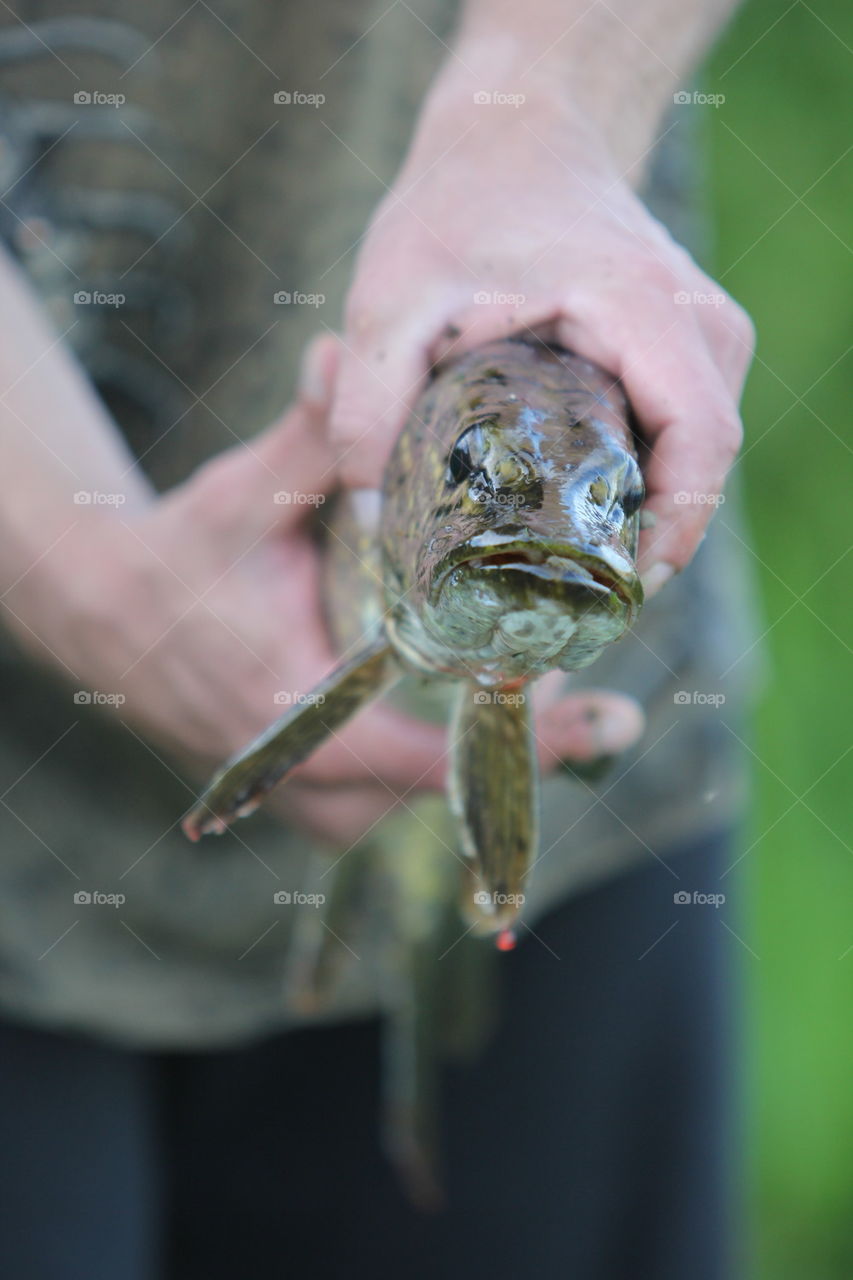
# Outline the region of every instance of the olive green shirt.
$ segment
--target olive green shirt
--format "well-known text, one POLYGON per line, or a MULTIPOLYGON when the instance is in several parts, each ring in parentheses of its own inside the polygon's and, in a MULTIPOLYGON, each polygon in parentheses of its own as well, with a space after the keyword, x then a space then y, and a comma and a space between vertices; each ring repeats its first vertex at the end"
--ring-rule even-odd
MULTIPOLYGON (((0 30, 0 160, 5 196, 0 229, 56 321, 100 389, 146 472, 160 488, 181 480, 208 455, 264 428, 289 401, 303 344, 324 325, 337 329, 359 239, 404 154, 419 102, 444 55, 455 6, 436 0, 389 8, 383 0, 224 4, 190 7, 163 0, 132 7, 106 0, 80 5, 60 1, 19 5, 25 27, 10 18, 0 30)), ((217 1046, 306 1020, 283 1000, 283 980, 293 917, 274 894, 310 892, 310 839, 259 814, 218 842, 189 845, 177 825, 198 788, 108 708, 79 702, 66 680, 34 667, 8 638, 0 644, 3 715, 0 732, 0 1004, 13 1016, 147 1046, 217 1046)), ((634 632, 573 683, 617 688, 640 698, 649 717, 645 739, 596 785, 557 776, 544 783, 542 844, 524 918, 531 922, 556 902, 640 860, 662 859, 661 892, 708 888, 681 883, 675 854, 680 842, 732 823, 740 805, 742 767, 735 753, 752 636, 736 526, 728 506, 688 572, 649 605, 634 632)), ((363 952, 324 1018, 368 1012, 383 1003, 367 930, 363 952)), ((685 199, 664 167, 656 186, 672 222, 685 199)))

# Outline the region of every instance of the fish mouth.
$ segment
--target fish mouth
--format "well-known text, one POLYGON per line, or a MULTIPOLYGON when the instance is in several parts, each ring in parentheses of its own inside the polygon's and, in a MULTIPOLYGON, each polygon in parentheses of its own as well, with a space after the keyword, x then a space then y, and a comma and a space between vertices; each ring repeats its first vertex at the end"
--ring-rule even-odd
POLYGON ((638 574, 621 575, 602 558, 571 544, 535 544, 521 542, 513 545, 504 544, 497 550, 466 545, 451 553, 440 567, 436 577, 435 594, 440 592, 450 574, 461 566, 482 573, 520 573, 556 584, 581 587, 600 597, 604 603, 618 599, 632 615, 642 605, 642 588, 638 574))

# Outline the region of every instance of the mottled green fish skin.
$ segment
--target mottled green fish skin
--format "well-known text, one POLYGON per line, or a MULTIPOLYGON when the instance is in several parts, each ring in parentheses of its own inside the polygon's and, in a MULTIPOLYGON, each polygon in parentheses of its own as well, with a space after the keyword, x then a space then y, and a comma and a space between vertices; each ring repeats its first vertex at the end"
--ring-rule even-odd
POLYGON ((377 953, 376 998, 385 1012, 384 1112, 387 1149, 416 1204, 437 1204, 435 1058, 440 1043, 471 1051, 481 1043, 493 1011, 493 950, 482 946, 475 935, 508 929, 522 904, 537 842, 537 775, 527 682, 554 668, 570 671, 586 665, 629 627, 643 600, 635 562, 643 490, 626 401, 617 382, 592 364, 541 342, 503 340, 479 349, 437 370, 402 431, 386 469, 383 493, 344 493, 316 519, 324 529, 324 585, 329 626, 343 660, 315 691, 220 771, 184 823, 188 836, 219 830, 252 810, 293 765, 306 758, 331 731, 407 673, 403 688, 423 690, 438 708, 454 690, 449 797, 455 820, 437 797, 410 797, 400 812, 332 862, 320 846, 313 856, 314 883, 327 895, 324 911, 310 911, 295 932, 285 979, 285 999, 307 1015, 332 1006, 360 955, 377 953))
POLYGON ((415 669, 494 685, 539 675, 556 667, 571 671, 588 664, 630 625, 643 600, 635 562, 643 490, 626 400, 618 382, 585 360, 542 343, 502 340, 477 349, 437 374, 401 434, 386 469, 380 531, 387 632, 398 654, 415 669))
POLYGON ((626 630, 643 600, 635 562, 643 490, 625 398, 616 380, 585 360, 539 341, 500 340, 463 356, 436 372, 399 436, 386 470, 381 502, 368 492, 344 495, 327 524, 326 571, 330 624, 348 656, 315 691, 221 770, 183 824, 190 838, 221 830, 235 817, 244 816, 333 730, 398 679, 403 671, 463 684, 452 773, 452 794, 475 875, 493 900, 485 915, 496 925, 515 911, 496 910, 495 898, 518 892, 535 849, 535 776, 526 694, 499 695, 556 668, 570 671, 586 665, 626 630), (491 691, 492 702, 477 701, 477 687, 491 691))
POLYGON ((471 875, 462 877, 460 904, 463 918, 486 933, 511 925, 524 901, 525 883, 536 847, 538 834, 538 786, 528 701, 524 692, 488 692, 467 681, 461 688, 451 732, 453 757, 451 773, 450 806, 459 821, 463 850, 471 861, 471 875))

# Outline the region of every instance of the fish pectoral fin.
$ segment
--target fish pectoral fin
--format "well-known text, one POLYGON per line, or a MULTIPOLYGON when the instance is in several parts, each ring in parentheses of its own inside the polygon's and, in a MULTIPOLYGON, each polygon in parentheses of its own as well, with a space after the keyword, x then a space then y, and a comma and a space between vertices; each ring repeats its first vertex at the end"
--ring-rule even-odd
POLYGON ((538 821, 537 771, 528 698, 520 691, 486 690, 467 682, 461 689, 453 724, 449 792, 450 806, 460 822, 463 850, 472 862, 463 874, 462 907, 465 917, 486 931, 505 929, 515 919, 523 901, 525 881, 536 849, 538 821))
POLYGON ((261 735, 225 764, 212 779, 196 804, 183 819, 182 828, 193 842, 205 834, 222 833, 235 818, 248 816, 295 765, 306 759, 330 734, 353 716, 363 705, 377 697, 399 679, 402 674, 384 637, 340 665, 307 696, 266 729, 261 735))

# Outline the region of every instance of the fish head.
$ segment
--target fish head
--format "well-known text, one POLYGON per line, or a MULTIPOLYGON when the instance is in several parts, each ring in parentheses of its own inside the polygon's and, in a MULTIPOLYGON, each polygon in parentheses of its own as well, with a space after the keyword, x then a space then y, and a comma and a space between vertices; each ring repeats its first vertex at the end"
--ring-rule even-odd
POLYGON ((570 671, 586 665, 629 627, 643 600, 635 559, 644 487, 631 432, 627 402, 617 382, 591 363, 546 344, 502 340, 479 349, 439 372, 403 433, 388 468, 383 513, 383 546, 389 635, 415 666, 469 676, 483 683, 509 683, 558 667, 570 671))

